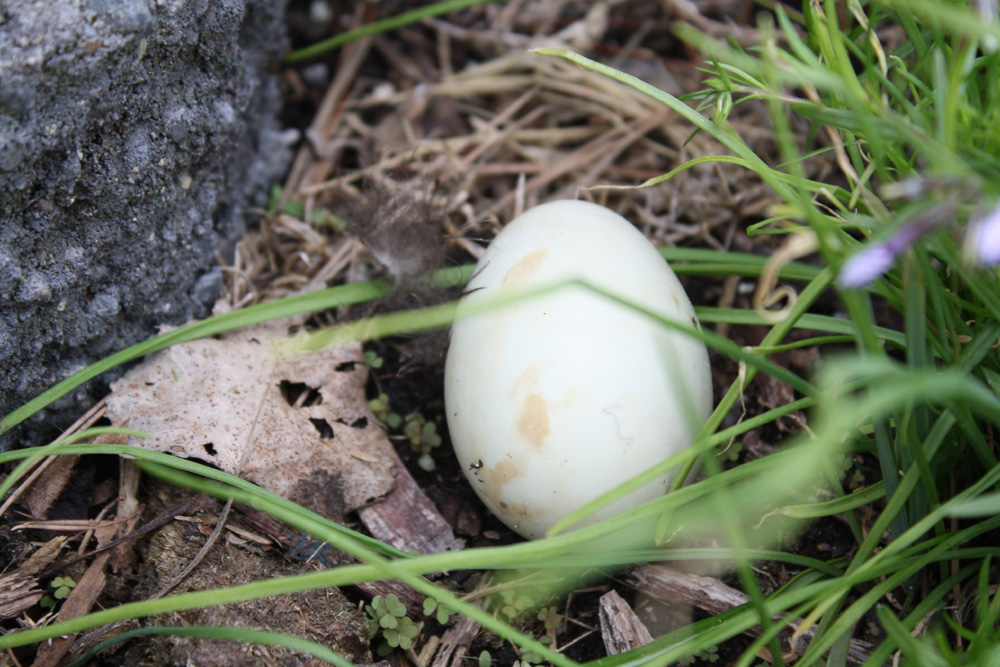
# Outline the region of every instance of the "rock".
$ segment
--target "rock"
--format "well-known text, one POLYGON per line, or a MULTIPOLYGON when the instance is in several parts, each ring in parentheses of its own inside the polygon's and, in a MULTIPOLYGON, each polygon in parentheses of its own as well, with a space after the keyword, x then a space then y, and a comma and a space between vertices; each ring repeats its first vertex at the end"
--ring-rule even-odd
MULTIPOLYGON (((0 7, 0 342, 0 415, 5 415, 75 371, 108 354, 150 337, 161 323, 177 324, 206 315, 222 289, 216 253, 229 257, 245 226, 242 210, 263 204, 267 186, 279 178, 291 154, 276 119, 279 102, 276 78, 269 73, 285 49, 284 0, 23 0, 0 7)), ((0 438, 0 451, 17 444, 38 444, 79 415, 121 371, 69 394, 25 426, 0 438)))

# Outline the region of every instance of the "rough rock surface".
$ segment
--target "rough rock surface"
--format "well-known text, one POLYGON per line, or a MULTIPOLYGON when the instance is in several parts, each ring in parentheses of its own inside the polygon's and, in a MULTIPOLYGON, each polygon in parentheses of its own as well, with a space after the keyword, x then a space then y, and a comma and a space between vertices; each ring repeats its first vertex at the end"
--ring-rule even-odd
MULTIPOLYGON (((267 185, 280 177, 289 153, 275 120, 279 102, 272 69, 285 48, 284 0, 23 0, 0 4, 0 414, 5 414, 92 361, 150 336, 162 322, 177 324, 205 314, 222 287, 217 257, 229 253, 244 230, 244 209, 262 204, 267 185)), ((93 383, 70 394, 24 427, 0 438, 0 451, 17 442, 36 444, 53 433, 39 426, 64 427, 104 389, 93 383)))

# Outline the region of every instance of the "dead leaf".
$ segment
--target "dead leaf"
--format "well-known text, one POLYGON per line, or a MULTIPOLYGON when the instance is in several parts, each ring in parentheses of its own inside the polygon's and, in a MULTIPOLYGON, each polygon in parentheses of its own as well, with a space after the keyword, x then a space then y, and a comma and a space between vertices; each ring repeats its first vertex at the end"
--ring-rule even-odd
POLYGON ((367 406, 364 389, 367 373, 360 344, 356 343, 297 358, 279 359, 270 345, 288 335, 289 319, 232 332, 217 338, 194 341, 156 353, 112 384, 113 393, 108 399, 108 414, 115 423, 128 422, 130 428, 153 434, 151 439, 130 438, 129 444, 210 463, 335 520, 389 492, 393 486, 393 449, 367 406))
POLYGON ((58 456, 55 460, 32 486, 25 499, 25 503, 31 516, 38 519, 43 519, 51 506, 55 503, 73 474, 79 456, 58 456))
POLYGON ((64 536, 56 536, 45 543, 22 564, 19 570, 30 575, 38 574, 58 556, 63 544, 67 538, 64 536))

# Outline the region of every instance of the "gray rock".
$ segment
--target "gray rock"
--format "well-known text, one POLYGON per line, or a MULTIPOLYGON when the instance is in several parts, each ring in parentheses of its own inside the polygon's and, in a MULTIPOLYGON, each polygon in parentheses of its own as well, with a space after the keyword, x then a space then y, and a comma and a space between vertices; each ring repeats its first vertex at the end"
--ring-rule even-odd
MULTIPOLYGON (((279 99, 272 68, 285 49, 284 0, 0 0, 0 414, 4 415, 92 361, 151 336, 161 323, 177 324, 206 314, 222 288, 216 253, 230 254, 245 228, 243 209, 263 205, 267 186, 279 179, 291 153, 276 121, 279 99)), ((0 451, 14 443, 37 444, 78 416, 103 390, 103 382, 77 390, 0 441, 0 451)))

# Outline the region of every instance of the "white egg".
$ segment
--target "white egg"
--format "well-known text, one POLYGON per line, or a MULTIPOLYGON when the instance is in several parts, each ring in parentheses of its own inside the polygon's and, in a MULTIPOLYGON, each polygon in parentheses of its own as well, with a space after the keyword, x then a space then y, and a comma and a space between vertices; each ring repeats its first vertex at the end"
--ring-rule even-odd
MULTIPOLYGON (((550 527, 579 507, 689 446, 712 409, 710 364, 704 343, 576 285, 498 309, 462 318, 462 309, 475 302, 575 278, 583 279, 678 322, 698 326, 692 306, 679 280, 652 244, 624 218, 601 206, 581 201, 558 201, 535 207, 508 224, 491 244, 474 271, 452 332, 445 370, 445 399, 450 436, 458 459, 471 484, 488 508, 507 525, 530 540, 543 536, 550 527)), ((672 477, 670 473, 591 516, 589 523, 608 517, 664 494, 672 477)))

